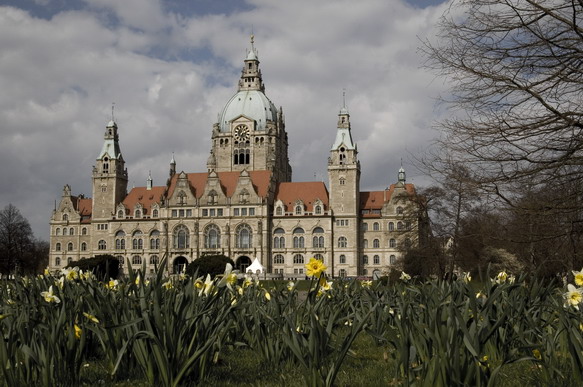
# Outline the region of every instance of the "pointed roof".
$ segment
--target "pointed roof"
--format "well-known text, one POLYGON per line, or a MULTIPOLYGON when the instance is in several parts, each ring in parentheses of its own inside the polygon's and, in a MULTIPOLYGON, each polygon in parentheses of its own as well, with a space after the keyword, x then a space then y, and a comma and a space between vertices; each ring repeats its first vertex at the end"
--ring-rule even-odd
MULTIPOLYGON (((271 178, 271 171, 252 171, 248 172, 252 184, 257 193, 261 197, 267 197, 271 178)), ((240 172, 236 171, 220 172, 213 172, 212 173, 217 175, 222 189, 227 197, 231 197, 234 193, 239 180, 240 172)), ((195 197, 199 198, 203 195, 209 174, 207 173, 187 173, 187 178, 195 196, 195 197)), ((171 179, 169 188, 168 189, 167 197, 171 197, 176 187, 178 176, 174 175, 171 179)))
POLYGON ((249 273, 255 274, 258 270, 261 273, 263 273, 264 269, 263 265, 261 265, 261 264, 257 258, 255 258, 251 265, 247 267, 246 272, 249 273))
POLYGON ((345 104, 341 109, 338 115, 339 117, 336 136, 335 140, 332 146, 331 150, 338 150, 341 146, 348 150, 355 150, 356 146, 352 138, 351 133, 350 116, 347 109, 345 104))

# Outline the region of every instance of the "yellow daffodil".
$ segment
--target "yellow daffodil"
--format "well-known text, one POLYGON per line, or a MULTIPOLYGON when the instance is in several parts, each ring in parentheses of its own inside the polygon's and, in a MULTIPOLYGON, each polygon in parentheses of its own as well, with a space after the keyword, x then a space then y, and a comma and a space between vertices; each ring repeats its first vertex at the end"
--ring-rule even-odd
POLYGON ((333 282, 331 280, 330 282, 325 279, 326 278, 321 278, 319 282, 320 288, 320 290, 325 292, 330 290, 333 282))
POLYGON ((179 280, 182 281, 186 280, 188 279, 188 275, 185 273, 180 273, 179 276, 179 280))
POLYGON ((577 286, 583 286, 583 269, 580 271, 572 271, 572 272, 574 276, 574 281, 577 286))
POLYGON ((201 278, 197 278, 194 282, 194 287, 199 290, 203 288, 204 284, 201 278))
POLYGON ((370 288, 371 287, 373 282, 370 280, 366 280, 361 282, 362 287, 366 288, 370 288))
POLYGON ((484 298, 485 300, 486 296, 486 295, 480 291, 476 294, 476 297, 477 299, 484 298))
POLYGON ((207 274, 207 276, 205 280, 201 289, 200 290, 200 294, 208 295, 211 291, 213 287, 213 282, 210 276, 210 274, 207 274))
POLYGON ((541 360, 542 358, 542 357, 541 353, 539 349, 533 349, 532 351, 534 358, 538 359, 536 360, 541 360))
POLYGON ((141 278, 139 274, 136 277, 135 281, 135 285, 138 285, 139 287, 141 280, 141 278))
POLYGON ((75 280, 79 278, 79 267, 75 267, 71 269, 65 268, 64 267, 61 271, 62 276, 67 280, 75 280))
POLYGON ((53 290, 53 286, 51 284, 48 291, 41 292, 41 296, 43 296, 46 302, 51 303, 60 303, 60 299, 54 294, 53 290))
POLYGON ((464 273, 463 278, 464 283, 468 284, 471 280, 471 276, 469 272, 465 272, 467 273, 464 273))
POLYGON ((107 282, 106 286, 108 289, 113 290, 117 289, 119 283, 117 279, 116 280, 109 278, 111 279, 107 282))
POLYGON ((169 290, 173 288, 174 286, 171 280, 170 280, 166 281, 166 282, 162 284, 162 288, 163 287, 167 290, 169 290))
POLYGON ((295 287, 295 283, 293 281, 289 281, 287 284, 287 290, 291 292, 295 287))
POLYGON ((253 281, 252 277, 248 276, 246 276, 243 282, 243 288, 249 287, 249 286, 253 285, 253 281))
POLYGON ((581 288, 577 288, 571 284, 568 284, 567 290, 568 290, 565 294, 564 292, 565 303, 567 306, 571 306, 575 307, 575 309, 579 310, 579 305, 583 299, 583 291, 581 288))
POLYGON ((312 276, 317 277, 321 275, 327 268, 328 267, 324 265, 323 261, 312 257, 309 262, 305 265, 306 269, 306 273, 308 276, 312 276))
POLYGON ((74 325, 75 337, 76 339, 80 339, 81 338, 82 330, 77 324, 74 325))
POLYGON ((88 313, 84 312, 83 313, 83 314, 86 318, 95 323, 99 323, 99 320, 94 316, 88 313))
POLYGON ((8 315, 0 314, 0 321, 7 317, 8 317, 8 315))
POLYGON ((46 276, 50 275, 50 271, 49 271, 48 267, 44 269, 44 275, 46 276))
POLYGON ((508 274, 504 271, 502 271, 498 273, 495 280, 496 283, 500 284, 504 282, 508 279, 508 274))
POLYGON ((411 276, 404 272, 402 272, 400 278, 400 280, 405 281, 405 282, 411 280, 411 276))
POLYGON ((264 290, 265 294, 264 293, 265 298, 269 301, 271 300, 271 296, 269 292, 266 290, 264 290))

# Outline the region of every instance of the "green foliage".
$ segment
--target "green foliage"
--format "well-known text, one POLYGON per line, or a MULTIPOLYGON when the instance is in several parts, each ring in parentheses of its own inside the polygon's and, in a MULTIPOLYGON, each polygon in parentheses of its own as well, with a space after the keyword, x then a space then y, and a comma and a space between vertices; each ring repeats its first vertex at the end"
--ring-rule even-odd
POLYGON ((118 278, 120 269, 120 264, 118 259, 112 255, 105 254, 103 255, 98 255, 92 258, 88 258, 77 261, 73 261, 66 266, 68 268, 72 268, 76 267, 85 272, 90 272, 101 280, 107 280, 111 278, 115 279, 118 278))
POLYGON ((205 278, 208 273, 212 277, 223 273, 225 269, 226 264, 229 263, 234 267, 234 263, 231 259, 226 256, 221 254, 215 255, 206 255, 199 258, 191 262, 186 268, 186 274, 192 277, 197 273, 197 276, 201 276, 205 278))

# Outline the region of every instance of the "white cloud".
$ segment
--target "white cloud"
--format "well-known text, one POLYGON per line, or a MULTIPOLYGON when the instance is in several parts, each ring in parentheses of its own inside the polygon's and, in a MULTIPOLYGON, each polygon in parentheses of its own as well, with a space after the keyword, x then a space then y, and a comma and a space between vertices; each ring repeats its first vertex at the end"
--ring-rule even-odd
POLYGON ((268 97, 278 106, 283 105, 290 142, 290 156, 296 181, 326 178, 326 159, 335 134, 338 111, 342 103, 342 88, 346 89, 354 136, 360 152, 363 189, 379 189, 395 181, 401 157, 405 161, 434 135, 429 129, 434 115, 433 100, 442 85, 420 68, 421 60, 417 52, 418 37, 430 34, 441 8, 415 9, 400 1, 368 0, 357 3, 345 1, 308 1, 280 2, 252 0, 250 9, 222 15, 184 16, 171 14, 157 1, 86 0, 87 8, 59 13, 50 19, 35 18, 23 10, 0 6, 0 85, 1 175, 0 206, 13 202, 31 222, 36 236, 48 239, 48 219, 55 199, 59 200, 63 184, 71 184, 74 193, 91 194, 91 169, 101 145, 105 126, 111 115, 111 102, 116 102, 115 113, 120 129, 121 148, 130 174, 130 185, 143 186, 150 169, 156 185, 165 183, 173 151, 180 171, 205 171, 213 121, 234 91, 253 25, 268 97), (117 20, 112 24, 109 13, 117 20))

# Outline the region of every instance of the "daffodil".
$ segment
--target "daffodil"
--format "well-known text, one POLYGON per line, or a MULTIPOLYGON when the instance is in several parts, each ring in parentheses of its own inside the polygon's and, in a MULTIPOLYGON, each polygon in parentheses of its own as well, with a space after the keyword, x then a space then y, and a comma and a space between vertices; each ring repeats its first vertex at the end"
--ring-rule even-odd
POLYGON ((271 300, 271 296, 269 292, 268 291, 264 289, 265 295, 264 293, 265 298, 269 301, 271 300))
POLYGON ((41 296, 43 296, 46 302, 51 303, 60 303, 60 299, 54 294, 53 290, 53 286, 51 285, 48 290, 49 291, 45 291, 41 292, 41 296))
POLYGON ((139 274, 136 277, 135 281, 135 285, 139 286, 141 281, 141 278, 139 274))
POLYGON ((169 290, 173 288, 174 286, 171 280, 170 280, 166 281, 166 282, 162 284, 162 288, 163 287, 167 290, 169 290))
POLYGON ((50 275, 50 271, 49 271, 48 267, 44 269, 44 275, 46 276, 50 275))
POLYGON ((65 268, 64 267, 61 271, 62 276, 67 280, 75 280, 79 278, 79 267, 75 267, 71 269, 65 268))
POLYGON ((504 282, 508 279, 508 274, 504 271, 502 271, 498 273, 495 280, 496 283, 500 284, 504 282))
POLYGON ((372 285, 372 281, 370 280, 366 280, 361 282, 362 287, 366 288, 370 288, 372 285))
POLYGON ((81 338, 82 330, 77 324, 74 324, 74 328, 75 336, 76 339, 80 339, 81 338))
POLYGON ((567 288, 568 292, 564 293, 565 303, 567 306, 571 306, 575 307, 575 309, 579 310, 579 305, 583 299, 583 291, 581 288, 577 288, 571 284, 568 284, 567 288))
POLYGON ((199 292, 199 294, 201 294, 208 295, 211 291, 213 287, 213 282, 209 273, 207 275, 204 282, 202 287, 199 292))
POLYGON ((295 283, 293 281, 289 281, 287 284, 287 290, 291 292, 295 287, 295 283))
POLYGON ((402 272, 400 276, 400 280, 405 281, 405 282, 411 280, 411 276, 408 274, 404 272, 402 272))
POLYGON ((194 282, 194 287, 199 290, 203 288, 204 284, 201 278, 197 278, 194 282))
POLYGON ((572 271, 572 272, 574 276, 574 280, 575 284, 579 286, 583 286, 583 269, 580 271, 572 271))
POLYGON ((108 289, 113 290, 117 289, 119 283, 117 279, 116 280, 109 278, 111 279, 107 282, 106 286, 108 289))
POLYGON ((233 285, 236 285, 237 281, 237 274, 232 272, 233 266, 229 263, 227 263, 225 269, 223 276, 217 286, 222 287, 226 286, 231 290, 233 290, 233 285))
POLYGON ((248 276, 246 276, 243 282, 243 288, 249 287, 249 286, 253 285, 253 281, 252 277, 248 276))
POLYGON ((533 349, 532 351, 534 358, 538 359, 536 360, 541 360, 542 358, 542 357, 541 353, 539 349, 533 349))
POLYGON ((325 292, 330 290, 332 286, 333 281, 328 281, 324 278, 321 278, 319 282, 320 288, 321 291, 325 292))
POLYGON ((312 257, 309 262, 305 265, 306 269, 306 273, 308 276, 312 276, 317 277, 321 275, 327 268, 328 267, 324 265, 323 261, 312 257))
POLYGON ((94 316, 88 313, 84 312, 83 313, 83 314, 86 318, 95 323, 99 323, 99 320, 94 316))
POLYGON ((466 284, 470 282, 471 280, 471 276, 469 272, 465 272, 463 276, 463 280, 466 284))
POLYGON ((476 297, 477 299, 484 298, 484 299, 488 297, 483 293, 480 290, 476 295, 476 297))

